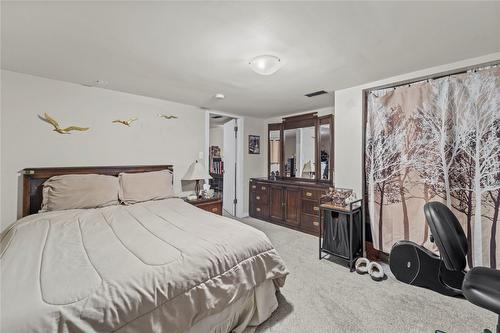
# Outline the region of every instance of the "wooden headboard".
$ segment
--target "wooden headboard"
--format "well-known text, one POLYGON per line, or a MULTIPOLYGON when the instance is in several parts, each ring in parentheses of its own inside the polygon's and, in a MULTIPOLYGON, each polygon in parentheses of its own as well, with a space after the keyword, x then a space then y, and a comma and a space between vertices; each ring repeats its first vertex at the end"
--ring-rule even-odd
POLYGON ((168 169, 173 172, 173 165, 154 165, 150 166, 109 166, 87 167, 68 167, 46 168, 28 168, 23 170, 23 202, 22 217, 39 212, 42 201, 42 190, 44 182, 51 177, 59 175, 72 174, 96 174, 116 176, 120 173, 124 172, 129 173, 134 173, 156 171, 168 169))

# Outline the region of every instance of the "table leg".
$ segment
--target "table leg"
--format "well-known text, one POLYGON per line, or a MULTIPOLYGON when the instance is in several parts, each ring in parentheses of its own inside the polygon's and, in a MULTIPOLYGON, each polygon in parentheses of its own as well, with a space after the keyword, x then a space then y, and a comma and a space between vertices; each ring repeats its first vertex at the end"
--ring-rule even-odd
POLYGON ((350 232, 349 239, 349 266, 351 273, 353 270, 353 248, 352 250, 353 237, 352 214, 349 214, 349 228, 350 232))
POLYGON ((320 222, 319 239, 319 260, 321 260, 321 245, 322 229, 322 211, 323 211, 320 207, 320 217, 319 222, 320 222))

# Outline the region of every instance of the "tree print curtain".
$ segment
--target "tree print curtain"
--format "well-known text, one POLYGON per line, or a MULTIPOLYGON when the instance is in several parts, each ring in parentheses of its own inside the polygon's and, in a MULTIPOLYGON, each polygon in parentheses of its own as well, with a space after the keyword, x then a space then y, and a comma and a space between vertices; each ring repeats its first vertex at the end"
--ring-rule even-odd
POLYGON ((500 204, 500 67, 489 68, 418 83, 414 85, 371 92, 368 97, 365 150, 365 171, 368 207, 374 245, 376 249, 389 253, 394 243, 400 240, 409 240, 423 245, 432 250, 436 250, 433 244, 429 242, 429 230, 423 214, 423 205, 429 201, 441 201, 451 208, 460 221, 468 238, 469 246, 468 267, 481 266, 500 267, 500 234, 498 225, 500 204))

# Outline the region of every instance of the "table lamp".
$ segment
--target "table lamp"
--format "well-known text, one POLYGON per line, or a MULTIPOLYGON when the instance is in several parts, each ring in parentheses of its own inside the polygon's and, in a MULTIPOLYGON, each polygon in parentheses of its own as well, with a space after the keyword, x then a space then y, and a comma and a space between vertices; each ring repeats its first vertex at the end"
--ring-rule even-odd
POLYGON ((196 161, 191 164, 188 169, 182 180, 194 180, 196 181, 195 190, 197 196, 199 196, 200 188, 199 182, 203 179, 212 179, 212 178, 208 173, 204 166, 196 160, 196 161))
POLYGON ((305 163, 302 171, 303 176, 304 174, 308 174, 308 177, 311 178, 314 173, 314 168, 311 161, 309 161, 305 163))

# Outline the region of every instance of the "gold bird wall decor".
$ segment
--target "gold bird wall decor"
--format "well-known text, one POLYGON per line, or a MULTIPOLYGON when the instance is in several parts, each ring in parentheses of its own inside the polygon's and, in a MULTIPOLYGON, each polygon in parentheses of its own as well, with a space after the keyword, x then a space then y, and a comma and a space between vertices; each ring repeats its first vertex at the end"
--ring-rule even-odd
POLYGON ((55 119, 51 117, 46 113, 44 113, 44 116, 38 116, 40 119, 50 124, 55 128, 52 130, 60 134, 70 134, 71 131, 85 131, 89 130, 89 127, 85 127, 71 126, 65 128, 61 128, 59 124, 55 119))
POLYGON ((178 117, 174 115, 170 115, 158 114, 159 117, 169 120, 172 119, 178 119, 178 117))
POLYGON ((130 127, 131 123, 139 119, 136 117, 131 118, 126 120, 113 120, 112 123, 117 123, 125 125, 129 127, 130 127))

